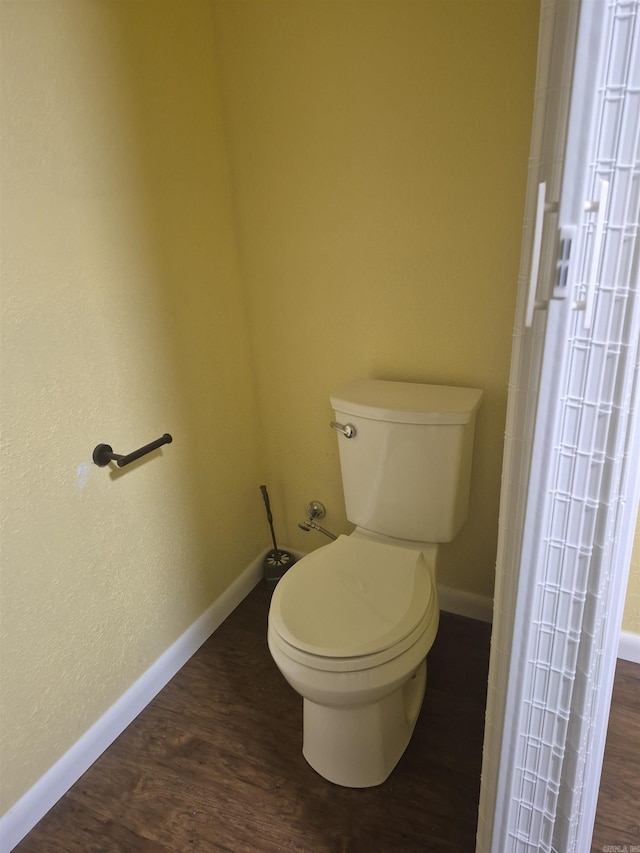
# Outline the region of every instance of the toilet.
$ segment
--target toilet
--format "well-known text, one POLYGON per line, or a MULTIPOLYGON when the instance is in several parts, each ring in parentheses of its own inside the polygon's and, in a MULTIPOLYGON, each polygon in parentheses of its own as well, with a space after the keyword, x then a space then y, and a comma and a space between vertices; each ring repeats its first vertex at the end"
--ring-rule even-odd
POLYGON ((351 382, 330 397, 336 420, 331 423, 337 434, 347 518, 356 529, 300 559, 284 576, 274 590, 269 612, 268 639, 270 653, 285 679, 303 697, 303 756, 322 777, 338 785, 357 788, 373 787, 385 781, 407 748, 421 708, 426 686, 426 658, 437 633, 439 610, 436 583, 436 557, 439 543, 451 541, 467 519, 475 418, 483 392, 477 389, 364 379, 351 382))

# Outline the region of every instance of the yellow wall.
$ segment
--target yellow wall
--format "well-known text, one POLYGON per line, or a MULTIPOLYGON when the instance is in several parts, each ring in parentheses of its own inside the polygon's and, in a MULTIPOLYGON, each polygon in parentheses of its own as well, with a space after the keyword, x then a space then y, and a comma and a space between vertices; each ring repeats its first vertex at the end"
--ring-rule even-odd
POLYGON ((640 518, 636 527, 633 551, 632 553, 628 584, 622 625, 622 629, 629 632, 640 635, 640 518))
POLYGON ((426 2, 422 0, 353 0, 342 2, 282 0, 214 2, 225 128, 229 145, 243 274, 246 285, 261 418, 265 428, 266 462, 278 517, 290 545, 309 550, 327 542, 320 534, 298 531, 308 500, 319 499, 327 505, 326 527, 337 532, 351 529, 345 520, 335 436, 330 429, 329 393, 351 378, 368 377, 477 386, 486 392, 478 419, 470 518, 457 540, 441 549, 440 578, 446 585, 492 595, 505 410, 535 73, 538 0, 426 2))
POLYGON ((2 1, 1 12, 3 78, 2 151, 2 510, 0 777, 2 781, 1 813, 23 794, 211 603, 266 545, 267 535, 259 490, 258 437, 246 326, 223 153, 209 4, 205 2, 99 3, 84 0, 2 1), (175 441, 158 455, 115 476, 91 463, 92 448, 102 441, 125 453, 167 432, 175 441))
MULTIPOLYGON (((3 788, 0 813, 27 790, 226 587, 269 541, 257 484, 268 481, 281 541, 307 550, 327 540, 297 530, 308 500, 321 499, 328 506, 327 527, 347 531, 328 394, 349 378, 363 376, 476 385, 487 393, 479 418, 470 520, 456 542, 443 548, 440 577, 448 585, 490 596, 492 590, 504 417, 534 79, 538 0, 232 0, 127 0, 105 3, 80 0, 4 0, 0 4, 4 93, 2 131, 2 530, 0 762, 3 788), (175 439, 156 457, 116 477, 91 464, 91 450, 101 440, 124 452, 166 431, 175 439), (225 145, 234 180, 229 191, 225 145)), ((637 603, 626 628, 640 632, 637 603)))

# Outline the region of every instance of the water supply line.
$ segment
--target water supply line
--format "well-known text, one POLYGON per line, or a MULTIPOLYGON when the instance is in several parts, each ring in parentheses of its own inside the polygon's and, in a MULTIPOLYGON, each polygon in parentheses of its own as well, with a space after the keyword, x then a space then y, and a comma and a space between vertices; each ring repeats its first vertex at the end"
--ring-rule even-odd
POLYGON ((338 537, 329 531, 312 521, 306 521, 298 524, 299 528, 307 532, 308 532, 312 529, 316 530, 320 532, 332 540, 336 540, 338 537))
POLYGON ((324 505, 317 501, 311 501, 307 508, 307 520, 298 524, 299 528, 308 533, 311 529, 316 530, 331 539, 335 541, 338 537, 315 522, 315 519, 324 517, 326 513, 324 505))

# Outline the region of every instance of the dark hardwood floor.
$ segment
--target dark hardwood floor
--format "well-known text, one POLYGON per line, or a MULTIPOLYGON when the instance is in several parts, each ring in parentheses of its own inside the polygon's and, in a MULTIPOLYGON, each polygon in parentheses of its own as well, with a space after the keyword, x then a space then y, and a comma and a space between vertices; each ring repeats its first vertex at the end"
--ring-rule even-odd
POLYGON ((592 853, 640 853, 640 665, 619 659, 617 664, 597 810, 596 822, 592 843, 592 853))
MULTIPOLYGON (((156 698, 18 846, 15 853, 143 853, 294 851, 309 853, 385 853, 423 851, 466 853, 474 851, 490 629, 486 624, 445 613, 428 662, 427 694, 410 747, 384 786, 365 790, 342 789, 322 779, 306 763, 301 752, 302 701, 286 683, 271 660, 266 644, 266 622, 270 593, 260 584, 156 698)), ((638 772, 624 747, 624 732, 640 724, 636 697, 635 711, 612 722, 619 734, 612 765, 603 784, 598 844, 631 844, 637 836, 637 811, 619 808, 620 798, 629 800, 628 775, 637 796, 638 772), (622 757, 625 769, 621 777, 616 768, 622 757)), ((623 668, 623 678, 638 685, 638 668, 623 668)))

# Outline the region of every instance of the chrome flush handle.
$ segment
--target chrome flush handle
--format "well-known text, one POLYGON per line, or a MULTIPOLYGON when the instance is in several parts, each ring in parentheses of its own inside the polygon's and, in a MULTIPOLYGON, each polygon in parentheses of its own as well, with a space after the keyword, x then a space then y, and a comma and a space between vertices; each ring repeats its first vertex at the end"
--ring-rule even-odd
POLYGON ((355 437, 357 430, 352 424, 348 424, 344 425, 333 421, 330 424, 331 428, 343 434, 347 438, 351 438, 355 437))

